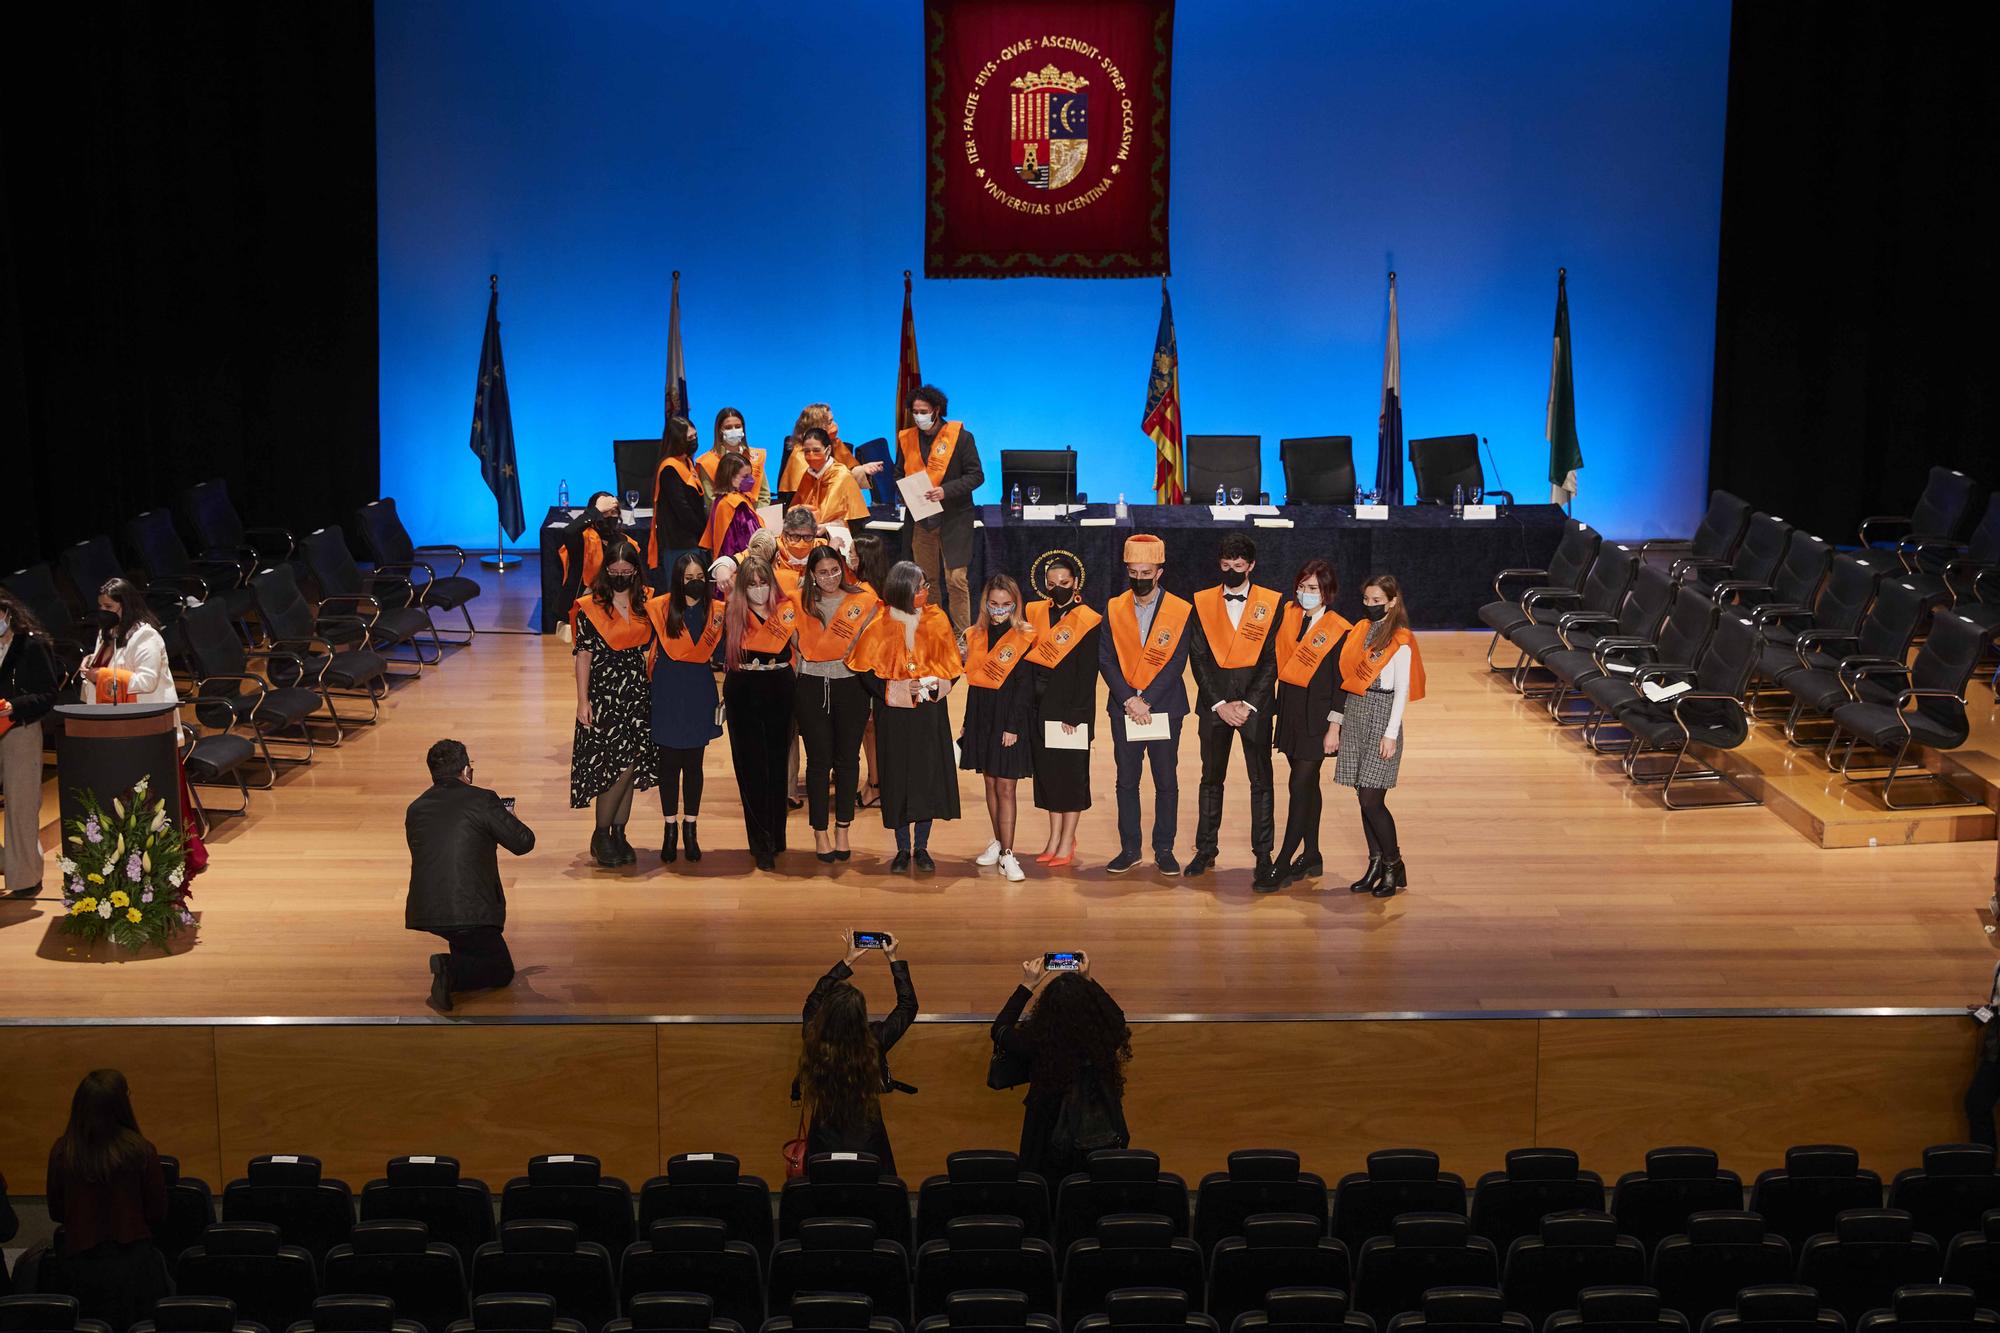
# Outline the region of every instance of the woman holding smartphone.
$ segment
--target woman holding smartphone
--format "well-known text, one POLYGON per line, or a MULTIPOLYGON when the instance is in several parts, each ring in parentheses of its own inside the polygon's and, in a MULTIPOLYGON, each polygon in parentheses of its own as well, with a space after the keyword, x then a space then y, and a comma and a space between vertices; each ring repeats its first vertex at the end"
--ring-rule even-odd
POLYGON ((873 701, 877 728, 883 823, 895 831, 897 851, 889 869, 899 874, 914 865, 922 873, 936 869, 927 847, 933 821, 960 817, 947 697, 963 669, 952 624, 943 609, 928 604, 929 584, 918 564, 902 560, 885 576, 882 599, 886 611, 863 630, 847 660, 873 701))
POLYGON ((994 1054, 988 1084, 998 1087, 1027 1083, 1019 1156, 1021 1169, 1057 1180, 1086 1168, 1089 1152, 1130 1144, 1122 1106, 1125 1064, 1131 1059, 1130 1031, 1120 1007, 1090 975, 1087 953, 1033 957, 1022 964, 1024 976, 990 1028, 994 1054))
POLYGON ((1370 857, 1367 871, 1349 889, 1387 899, 1407 884, 1395 822, 1386 805, 1386 792, 1396 785, 1402 754, 1402 726, 1407 705, 1424 697, 1424 670, 1397 579, 1384 573, 1370 578, 1363 588, 1364 621, 1348 634, 1341 647, 1339 668, 1345 699, 1332 718, 1328 748, 1337 751, 1335 782, 1356 789, 1370 857))
POLYGON ((881 1113, 881 1095, 906 1088, 891 1078, 886 1055, 912 1024, 919 1008, 907 963, 898 957, 896 937, 884 934, 863 944, 852 931, 842 936, 846 956, 820 978, 802 1006, 802 1047, 792 1098, 800 1103, 807 1157, 834 1152, 868 1153, 878 1158, 885 1176, 896 1174, 893 1152, 881 1113), (878 951, 888 965, 897 998, 893 1008, 882 1020, 870 1022, 866 997, 851 981, 854 965, 872 951, 878 951))
POLYGON ((724 613, 725 715, 734 770, 743 808, 749 849, 758 870, 774 870, 776 856, 786 850, 787 758, 793 723, 795 680, 792 658, 799 614, 798 606, 783 594, 768 560, 746 555, 739 565, 724 613))
POLYGON ((646 609, 656 637, 650 661, 651 736, 656 748, 660 798, 664 822, 660 857, 665 864, 676 861, 683 844, 688 862, 698 862, 702 856, 695 829, 703 787, 703 764, 707 744, 722 733, 717 721, 719 699, 715 678, 715 661, 722 638, 725 615, 710 595, 702 551, 690 549, 673 557, 667 594, 651 600, 646 609))

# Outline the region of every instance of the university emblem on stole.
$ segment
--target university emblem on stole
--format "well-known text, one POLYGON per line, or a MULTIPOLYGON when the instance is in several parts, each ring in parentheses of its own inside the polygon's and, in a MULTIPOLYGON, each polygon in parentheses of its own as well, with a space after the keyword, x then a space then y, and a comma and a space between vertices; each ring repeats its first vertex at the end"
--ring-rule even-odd
POLYGON ((1086 77, 1060 71, 1051 63, 1036 71, 1018 76, 1011 81, 1011 145, 1014 170, 1025 183, 1042 190, 1056 190, 1077 179, 1088 153, 1086 77))
POLYGON ((1263 622, 1268 616, 1268 607, 1264 604, 1260 603, 1253 608, 1251 613, 1253 622, 1263 622))

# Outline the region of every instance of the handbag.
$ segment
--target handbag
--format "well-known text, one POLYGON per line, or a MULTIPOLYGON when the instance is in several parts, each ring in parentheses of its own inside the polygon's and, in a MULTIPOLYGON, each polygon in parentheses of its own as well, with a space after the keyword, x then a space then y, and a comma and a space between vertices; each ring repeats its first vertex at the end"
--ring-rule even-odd
POLYGON ((808 1145, 806 1112, 802 1105, 797 1136, 784 1144, 780 1150, 785 1163, 785 1179, 803 1178, 806 1174, 806 1161, 808 1145))
POLYGON ((1031 1060, 1005 1050, 1000 1043, 994 1042, 987 1074, 987 1087, 992 1090, 1006 1090, 1030 1081, 1032 1074, 1031 1060))

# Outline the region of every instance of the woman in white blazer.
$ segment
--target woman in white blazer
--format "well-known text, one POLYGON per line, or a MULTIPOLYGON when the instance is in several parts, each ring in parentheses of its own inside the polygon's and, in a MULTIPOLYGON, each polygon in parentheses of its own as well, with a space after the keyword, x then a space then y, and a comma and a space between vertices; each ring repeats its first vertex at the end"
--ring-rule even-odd
POLYGON ((169 666, 166 647, 156 616, 149 609, 141 592, 130 581, 118 577, 104 583, 98 594, 98 609, 118 619, 108 628, 100 630, 97 643, 81 669, 81 701, 85 703, 177 703, 178 698, 169 666))

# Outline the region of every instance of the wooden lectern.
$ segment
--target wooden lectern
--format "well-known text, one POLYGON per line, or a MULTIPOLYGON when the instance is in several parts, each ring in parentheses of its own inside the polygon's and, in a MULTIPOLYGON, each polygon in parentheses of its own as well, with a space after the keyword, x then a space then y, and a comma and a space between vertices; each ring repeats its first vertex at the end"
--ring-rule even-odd
POLYGON ((58 750, 58 780, 61 820, 83 819, 84 812, 78 800, 79 791, 91 791, 104 809, 125 796, 142 777, 148 778, 151 798, 166 798, 169 818, 179 821, 177 705, 172 703, 61 705, 54 709, 63 724, 63 738, 58 750))

